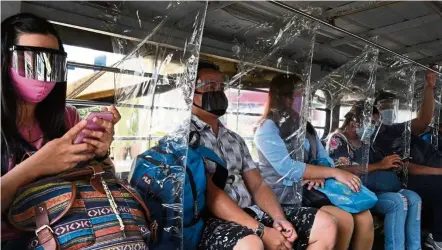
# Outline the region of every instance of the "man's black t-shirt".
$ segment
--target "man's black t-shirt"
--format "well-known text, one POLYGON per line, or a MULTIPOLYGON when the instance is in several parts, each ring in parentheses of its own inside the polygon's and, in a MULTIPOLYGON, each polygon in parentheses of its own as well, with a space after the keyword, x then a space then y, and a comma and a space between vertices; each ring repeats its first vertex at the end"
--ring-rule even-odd
MULTIPOLYGON (((370 163, 375 163, 381 161, 386 156, 393 154, 397 154, 403 157, 407 141, 406 142, 405 131, 408 129, 407 122, 390 125, 382 124, 375 140, 372 144, 370 155, 370 163)), ((422 139, 418 136, 411 134, 410 147, 410 162, 421 165, 433 167, 442 167, 442 153, 434 149, 432 145, 422 139)))

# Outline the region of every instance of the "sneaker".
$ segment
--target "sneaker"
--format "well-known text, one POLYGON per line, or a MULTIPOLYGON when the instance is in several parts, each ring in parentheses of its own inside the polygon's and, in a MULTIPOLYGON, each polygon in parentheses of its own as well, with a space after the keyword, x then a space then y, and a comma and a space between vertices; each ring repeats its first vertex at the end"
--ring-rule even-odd
POLYGON ((425 242, 425 246, 433 250, 442 250, 442 242, 438 242, 434 241, 432 234, 430 233, 427 238, 425 242))

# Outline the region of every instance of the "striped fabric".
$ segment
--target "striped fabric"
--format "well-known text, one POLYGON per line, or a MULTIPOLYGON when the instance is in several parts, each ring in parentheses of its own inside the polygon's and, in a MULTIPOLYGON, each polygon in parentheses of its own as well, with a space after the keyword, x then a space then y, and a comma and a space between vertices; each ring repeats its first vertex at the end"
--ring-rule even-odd
MULTIPOLYGON (((134 198, 112 178, 105 178, 109 188, 116 203, 125 227, 124 233, 120 231, 120 225, 105 194, 98 192, 90 185, 89 180, 75 181, 77 190, 76 199, 66 215, 57 222, 51 226, 62 249, 72 250, 77 249, 112 249, 143 250, 148 249, 147 244, 150 238, 150 234, 142 208, 134 198)), ((48 209, 50 220, 59 215, 67 206, 71 198, 72 193, 71 182, 51 182, 43 185, 37 185, 28 189, 19 191, 19 194, 11 207, 10 218, 16 226, 35 228, 35 216, 34 207, 44 201, 48 209)), ((33 234, 33 238, 29 239, 28 250, 44 250, 39 244, 37 237, 33 234)))

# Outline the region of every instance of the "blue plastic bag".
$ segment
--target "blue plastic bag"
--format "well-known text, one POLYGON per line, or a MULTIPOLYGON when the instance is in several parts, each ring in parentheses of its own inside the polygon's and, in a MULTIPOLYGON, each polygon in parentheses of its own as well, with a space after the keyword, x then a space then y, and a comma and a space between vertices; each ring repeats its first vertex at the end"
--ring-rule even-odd
MULTIPOLYGON (((361 192, 352 192, 350 188, 346 185, 334 179, 327 179, 324 184, 324 188, 319 187, 317 190, 325 194, 329 199, 331 203, 337 207, 350 213, 359 213, 370 209, 375 206, 378 200, 375 194, 364 186, 361 185, 361 192)), ((312 162, 312 164, 317 165, 329 166, 327 159, 317 159, 312 162)))
POLYGON ((332 204, 341 209, 346 211, 350 213, 359 213, 370 209, 375 206, 378 200, 375 194, 365 187, 366 186, 361 185, 361 192, 352 192, 349 187, 342 183, 334 179, 327 179, 325 182, 324 188, 318 188, 318 191, 322 192, 328 197, 332 204))

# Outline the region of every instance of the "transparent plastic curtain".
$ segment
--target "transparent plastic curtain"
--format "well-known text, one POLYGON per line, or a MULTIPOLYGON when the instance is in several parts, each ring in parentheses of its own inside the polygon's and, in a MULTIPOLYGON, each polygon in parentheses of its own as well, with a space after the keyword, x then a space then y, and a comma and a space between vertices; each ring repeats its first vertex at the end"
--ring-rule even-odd
POLYGON ((442 140, 440 139, 442 135, 440 131, 440 127, 442 127, 442 93, 442 76, 437 74, 436 79, 436 85, 434 89, 435 95, 435 108, 433 118, 430 125, 431 131, 431 137, 430 141, 433 147, 438 150, 442 152, 442 140))
MULTIPOLYGON (((440 141, 438 140, 439 134, 439 127, 442 120, 440 112, 441 112, 442 108, 441 102, 442 98, 442 77, 437 75, 436 76, 436 84, 434 88, 434 98, 435 102, 434 111, 431 123, 425 131, 421 134, 421 138, 432 144, 433 147, 437 150, 440 145, 440 141)), ((418 68, 416 73, 415 90, 413 108, 413 119, 417 116, 419 110, 423 102, 424 96, 424 86, 426 85, 427 69, 418 68)))
POLYGON ((436 79, 435 94, 435 110, 431 124, 432 130, 431 139, 431 143, 435 149, 437 149, 442 152, 442 134, 440 131, 440 127, 442 127, 442 76, 438 75, 436 79))
POLYGON ((381 124, 376 132, 373 144, 373 148, 384 157, 394 154, 397 154, 403 161, 403 166, 391 170, 396 171, 402 182, 406 184, 408 177, 408 159, 410 155, 411 127, 411 122, 413 116, 414 91, 416 79, 416 65, 402 59, 393 57, 383 62, 386 66, 379 69, 379 74, 380 78, 376 86, 376 101, 375 106, 379 111, 381 124))
MULTIPOLYGON (((158 144, 160 140, 164 144, 182 153, 187 151, 193 93, 207 6, 207 2, 162 1, 162 2, 121 2, 114 4, 114 8, 103 14, 111 18, 107 27, 115 32, 126 32, 120 22, 128 16, 135 17, 138 34, 144 34, 136 39, 123 37, 113 37, 114 52, 121 57, 112 67, 120 69, 117 73, 105 73, 96 77, 103 77, 110 74, 109 79, 115 83, 115 101, 122 118, 115 128, 115 139, 112 150, 117 172, 123 172, 140 194, 147 204, 153 217, 157 219, 160 224, 156 233, 157 242, 167 235, 174 239, 182 239, 183 225, 183 189, 185 177, 185 155, 171 165, 164 164, 150 165, 148 161, 137 161, 137 157, 158 144), (147 202, 153 202, 154 198, 151 193, 138 190, 140 184, 153 186, 152 181, 161 191, 159 199, 155 206, 147 202), (149 180, 133 173, 135 168, 142 172, 144 167, 149 180), (141 3, 145 7, 136 9, 141 3), (149 173, 150 169, 157 169, 149 173)), ((168 249, 182 249, 182 240, 172 240, 166 244, 168 249)), ((165 156, 173 154, 172 150, 164 154, 165 156)))
POLYGON ((336 167, 342 167, 351 166, 357 174, 364 177, 367 173, 369 160, 370 140, 370 135, 369 131, 373 129, 372 116, 378 59, 379 50, 370 46, 366 46, 361 54, 327 75, 318 81, 312 83, 312 92, 321 91, 327 96, 327 107, 331 112, 331 116, 334 120, 339 117, 340 124, 330 125, 330 133, 326 139, 326 148, 330 155, 336 167), (360 147, 356 149, 349 141, 350 133, 353 133, 357 128, 364 132, 359 135, 360 141, 360 147), (339 154, 333 154, 333 150, 339 151, 339 146, 347 145, 344 149, 342 156, 339 154), (349 119, 347 124, 345 119, 349 119), (354 107, 358 107, 355 111, 354 107))
MULTIPOLYGON (((229 128, 242 136, 245 140, 249 150, 263 177, 277 195, 281 204, 299 205, 302 198, 302 191, 299 175, 299 169, 294 165, 287 171, 279 171, 279 165, 283 161, 304 161, 304 154, 303 145, 305 134, 307 106, 309 102, 311 65, 317 24, 300 16, 291 14, 277 18, 274 22, 262 22, 253 24, 237 33, 232 43, 232 57, 237 61, 236 72, 230 75, 229 84, 226 94, 229 100, 229 108, 226 115, 221 119, 229 128), (278 141, 268 137, 259 137, 260 144, 256 141, 264 120, 271 120, 278 128, 282 125, 288 128, 277 140, 283 142, 276 146, 287 152, 282 158, 269 163, 265 155, 273 154, 267 150, 278 141), (286 106, 277 105, 270 108, 265 116, 265 106, 269 96, 269 86, 272 79, 277 75, 288 77, 295 74, 299 79, 295 81, 280 83, 285 92, 283 99, 276 101, 286 106), (288 103, 296 104, 296 111, 288 103), (290 129, 288 123, 283 122, 290 120, 290 129)), ((314 9, 308 9, 309 12, 319 11, 314 9)))

